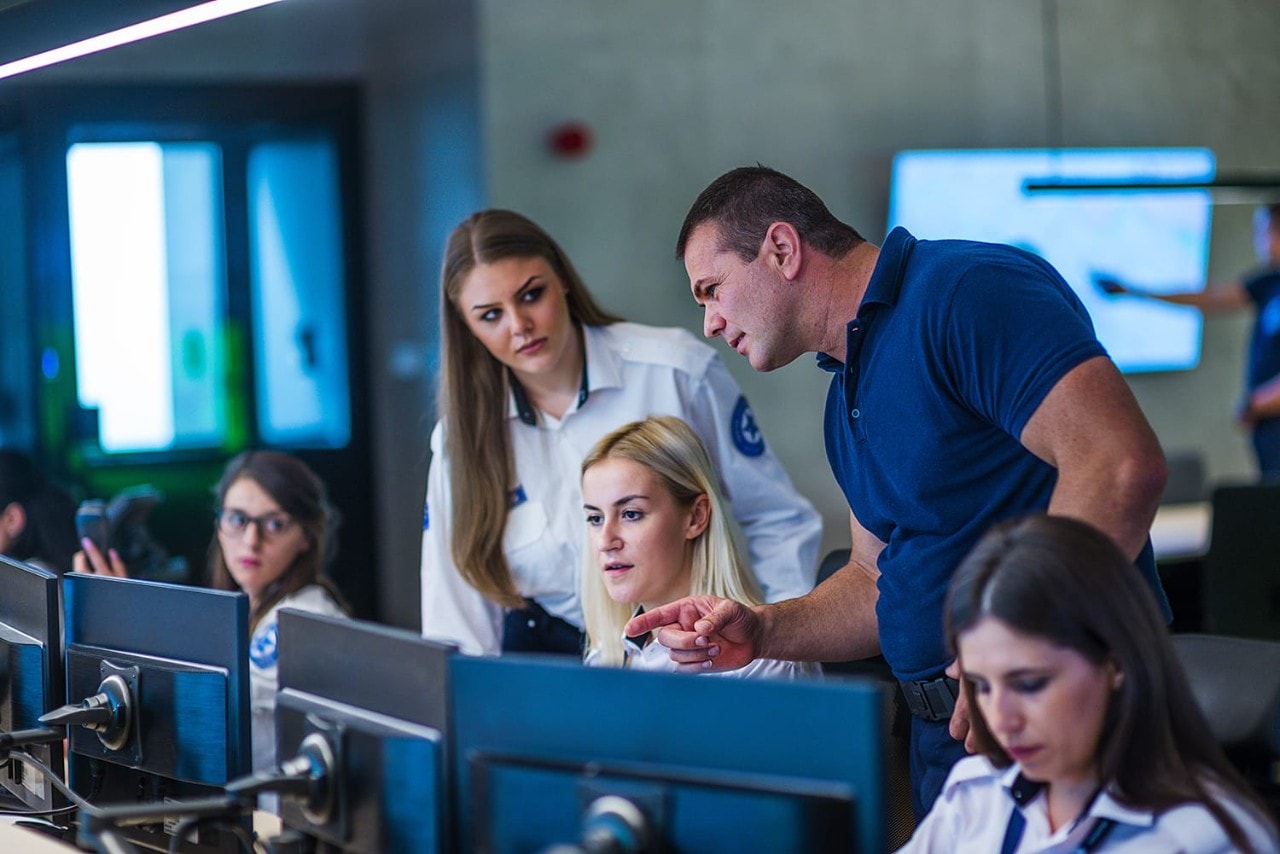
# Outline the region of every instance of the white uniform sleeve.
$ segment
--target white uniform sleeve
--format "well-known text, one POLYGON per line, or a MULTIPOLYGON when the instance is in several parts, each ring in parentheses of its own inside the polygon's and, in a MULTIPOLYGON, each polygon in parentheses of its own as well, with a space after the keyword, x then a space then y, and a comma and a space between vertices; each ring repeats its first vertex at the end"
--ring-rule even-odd
POLYGON ((426 503, 424 507, 421 561, 421 612, 423 637, 455 644, 465 653, 473 655, 497 655, 501 649, 502 610, 475 590, 462 576, 451 558, 451 502, 447 466, 443 453, 442 429, 438 424, 431 439, 433 456, 429 471, 426 503))
POLYGON ((958 843, 963 837, 963 823, 951 804, 939 797, 923 820, 916 828, 908 842, 897 850, 897 854, 933 854, 933 852, 956 851, 961 849, 958 843))
POLYGON ((693 379, 695 387, 690 390, 691 419, 720 474, 722 491, 747 541, 751 564, 768 603, 801 596, 814 588, 823 522, 812 504, 796 491, 789 477, 764 440, 742 392, 717 354, 702 377, 693 379))
POLYGON ((976 775, 982 776, 981 769, 991 770, 981 757, 965 757, 951 769, 941 791, 924 819, 919 823, 908 842, 897 850, 896 854, 929 854, 965 850, 997 850, 1008 818, 993 825, 989 811, 995 800, 1006 800, 998 782, 993 776, 976 786, 962 785, 976 775), (988 839, 992 832, 999 835, 988 839))
POLYGON ((823 676, 821 665, 815 662, 801 662, 788 660, 756 659, 739 670, 725 671, 716 675, 737 676, 743 678, 760 678, 790 680, 821 680, 823 676))

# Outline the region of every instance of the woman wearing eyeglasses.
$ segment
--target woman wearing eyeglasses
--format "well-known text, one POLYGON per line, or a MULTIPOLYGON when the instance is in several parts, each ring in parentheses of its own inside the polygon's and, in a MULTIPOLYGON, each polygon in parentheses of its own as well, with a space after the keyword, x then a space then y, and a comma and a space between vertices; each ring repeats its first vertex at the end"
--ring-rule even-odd
MULTIPOLYGON (((284 607, 330 616, 345 616, 349 611, 336 587, 323 572, 335 549, 336 511, 330 506, 324 484, 306 464, 290 454, 272 451, 246 451, 230 461, 215 489, 216 511, 215 531, 208 550, 209 582, 214 589, 241 591, 249 597, 253 764, 255 772, 275 767, 274 709, 277 686, 277 612, 284 607)), ((75 571, 126 577, 128 569, 113 548, 104 556, 87 538, 74 559, 75 571)))

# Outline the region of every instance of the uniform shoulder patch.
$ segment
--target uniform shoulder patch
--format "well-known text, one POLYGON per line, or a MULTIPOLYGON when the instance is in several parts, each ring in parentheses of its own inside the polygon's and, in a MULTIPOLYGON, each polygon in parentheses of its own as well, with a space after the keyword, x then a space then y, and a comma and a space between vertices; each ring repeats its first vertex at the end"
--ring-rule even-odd
POLYGON ((745 396, 740 396, 734 408, 731 425, 732 442, 739 452, 748 457, 757 457, 763 454, 765 450, 765 444, 763 436, 756 423, 752 412, 745 396))
POLYGON ((249 654, 252 664, 260 669, 267 669, 276 665, 278 657, 278 623, 274 621, 263 630, 255 634, 251 641, 249 654))

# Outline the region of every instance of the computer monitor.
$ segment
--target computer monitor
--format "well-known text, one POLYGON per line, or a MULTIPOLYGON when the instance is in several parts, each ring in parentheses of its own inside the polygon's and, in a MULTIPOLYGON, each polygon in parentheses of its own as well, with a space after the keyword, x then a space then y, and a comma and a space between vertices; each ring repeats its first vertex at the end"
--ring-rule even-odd
POLYGON ((361 621, 337 619, 285 609, 279 615, 279 692, 277 696, 277 757, 283 762, 318 741, 329 754, 333 771, 310 803, 287 797, 281 801, 282 823, 340 852, 428 854, 455 850, 449 817, 451 780, 450 776, 448 666, 454 647, 431 642, 416 634, 361 621))
MULTIPOLYGON (((111 697, 112 721, 99 730, 69 724, 69 785, 98 806, 154 803, 219 796, 228 781, 246 775, 251 767, 248 650, 248 599, 244 594, 156 582, 69 573, 63 580, 67 694, 71 704, 103 693, 111 697), (120 697, 128 697, 129 711, 120 714, 120 697)), ((236 832, 212 822, 195 827, 179 844, 183 852, 235 852, 241 849, 236 832)), ((169 851, 176 821, 129 828, 128 839, 143 848, 169 851)))
MULTIPOLYGON (((0 731, 4 733, 40 728, 38 717, 62 704, 64 695, 59 579, 55 574, 0 554, 0 731)), ((0 785, 31 811, 45 812, 59 809, 62 804, 46 777, 32 766, 11 758, 0 770, 0 785)), ((52 742, 25 745, 23 749, 51 769, 61 769, 63 757, 61 739, 52 742)))
POLYGON ((461 850, 495 852, 546 850, 549 846, 582 844, 584 837, 628 822, 626 813, 639 811, 648 829, 621 831, 649 836, 649 851, 882 852, 885 844, 883 820, 886 807, 883 744, 888 731, 882 689, 867 679, 781 681, 593 668, 543 657, 514 655, 501 658, 455 657, 451 662, 461 850))
POLYGON ((1266 479, 1252 483, 1219 483, 1212 492, 1210 534, 1204 564, 1204 607, 1205 629, 1216 634, 1280 642, 1280 575, 1277 571, 1277 556, 1280 552, 1280 533, 1275 522, 1280 512, 1280 481, 1266 479))
POLYGON ((1212 203, 1206 190, 1045 191, 1036 188, 1071 181, 1200 181, 1212 179, 1216 168, 1213 152, 1202 148, 1118 148, 1110 149, 977 149, 900 151, 893 160, 888 226, 904 226, 920 239, 968 239, 1016 245, 1043 257, 1055 266, 1091 314, 1098 338, 1124 373, 1192 369, 1199 363, 1203 319, 1197 310, 1139 298, 1108 296, 1097 282, 1104 276, 1157 292, 1193 290, 1204 285, 1207 270, 1212 203))

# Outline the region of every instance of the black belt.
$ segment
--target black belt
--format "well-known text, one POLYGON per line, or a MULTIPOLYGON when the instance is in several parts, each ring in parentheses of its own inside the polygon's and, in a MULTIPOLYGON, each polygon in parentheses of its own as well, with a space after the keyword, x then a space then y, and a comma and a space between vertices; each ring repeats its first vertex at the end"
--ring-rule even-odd
POLYGON ((949 720, 953 712, 959 691, 959 682, 955 679, 945 676, 930 680, 920 680, 899 683, 909 711, 913 715, 926 721, 935 722, 949 720))

